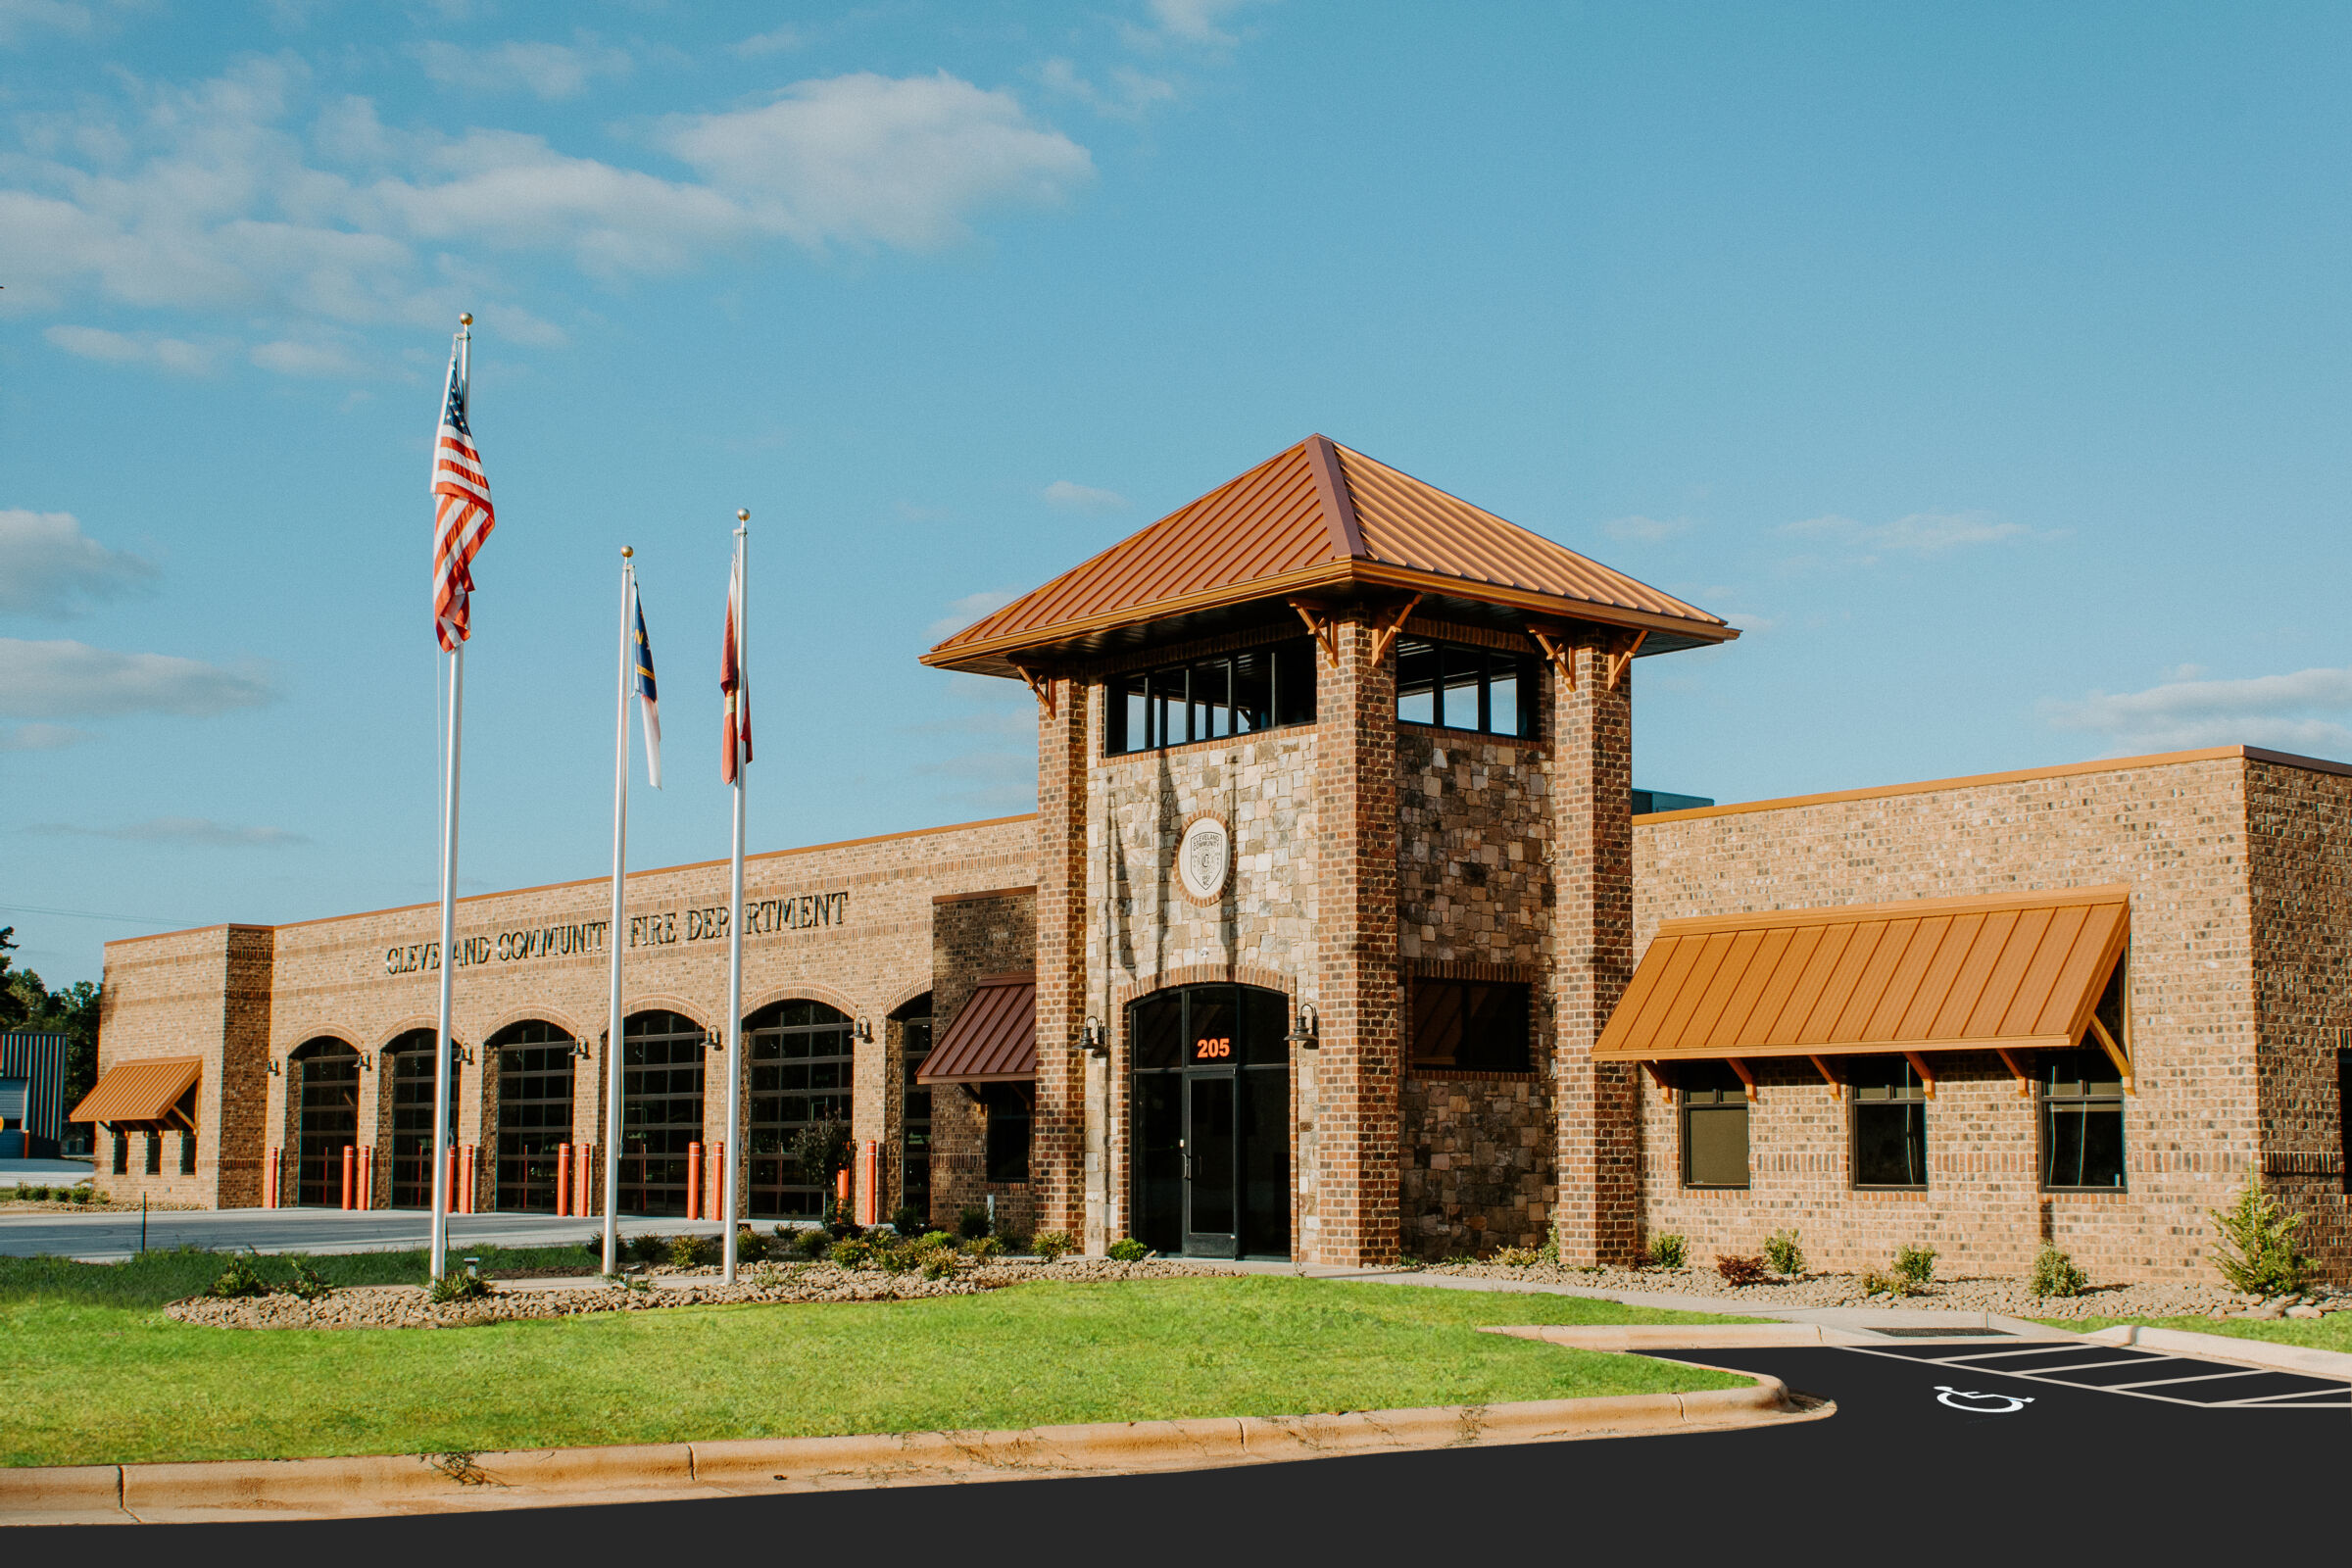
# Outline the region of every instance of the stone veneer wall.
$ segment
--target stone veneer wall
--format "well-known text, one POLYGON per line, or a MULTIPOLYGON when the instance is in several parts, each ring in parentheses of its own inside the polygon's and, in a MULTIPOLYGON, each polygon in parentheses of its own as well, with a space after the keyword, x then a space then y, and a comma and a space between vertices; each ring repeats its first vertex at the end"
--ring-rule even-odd
MULTIPOLYGON (((108 944, 100 1070, 132 1056, 208 1054, 198 1123, 221 1126, 253 1147, 221 1171, 200 1144, 199 1178, 179 1178, 169 1149, 162 1178, 142 1177, 135 1150, 130 1176, 110 1179, 114 1197, 175 1196, 192 1180, 191 1200, 227 1205, 261 1201, 259 1163, 244 1177, 233 1162, 289 1143, 291 1070, 270 1077, 266 1067, 308 1040, 330 1035, 378 1059, 379 1068, 361 1074, 359 1127, 385 1126, 380 1046, 410 1029, 434 1027, 438 974, 411 954, 437 939, 438 907, 419 906, 250 931, 233 964, 221 927, 108 944), (252 1067, 218 1068, 221 1039, 242 1042, 252 1067), (244 950, 264 943, 267 960, 244 950)), ((876 1022, 874 1041, 859 1043, 855 1070, 860 1090, 871 1090, 887 1073, 887 1013, 931 988, 933 895, 1029 885, 1035 878, 1034 817, 1018 817, 752 857, 746 863, 746 902, 770 908, 745 940, 745 1013, 776 1001, 808 997, 876 1022), (837 922, 820 921, 815 898, 846 894, 837 922)), ((458 1073, 460 1141, 480 1145, 496 1123, 483 1092, 498 1076, 480 1061, 479 1044, 507 1024, 536 1017, 595 1046, 575 1075, 574 1130, 599 1145, 610 950, 579 940, 559 956, 501 958, 497 944, 514 933, 596 924, 610 918, 610 879, 600 878, 461 900, 458 936, 488 944, 488 960, 459 965, 454 988, 454 1033, 477 1057, 458 1073)), ((722 861, 632 873, 628 898, 632 920, 661 921, 660 941, 644 926, 626 960, 626 1011, 671 1008, 707 1028, 724 1027, 728 945, 714 923, 726 906, 728 866, 722 861)), ((707 1058, 705 1144, 724 1139, 723 1057, 707 1058)), ((859 1139, 885 1136, 880 1097, 861 1093, 855 1124, 859 1139)), ((493 1201, 494 1152, 483 1153, 482 1202, 493 1201)), ((390 1171, 379 1151, 377 1201, 388 1195, 390 1171)))
POLYGON ((2132 889, 2130 1009, 2137 1093, 2126 1099, 2127 1194, 2043 1193, 2038 1186, 2038 1108, 1989 1054, 1940 1056, 1938 1093, 1928 1108, 1929 1186, 1921 1193, 1853 1192, 1847 1180, 1846 1107, 1805 1061, 1757 1062, 1759 1095, 1751 1109, 1751 1188, 1741 1192, 1690 1191, 1680 1186, 1678 1115, 1646 1076, 1639 1083, 1645 1233, 1684 1233, 1698 1262, 1724 1252, 1756 1253, 1774 1229, 1796 1228, 1813 1264, 1842 1269, 1883 1262, 1904 1242, 1936 1247, 1947 1274, 2023 1272, 2043 1241, 2055 1241, 2097 1279, 2210 1280, 2208 1209, 2227 1202, 2261 1164, 2264 1115, 2257 1097, 2253 912, 2247 878, 2248 763, 2230 757, 2074 768, 1756 808, 1717 808, 1642 818, 1636 831, 1636 944, 1643 949, 1666 917, 2127 884, 2132 889))
MULTIPOLYGON (((1029 971, 1037 954, 1036 889, 1025 887, 965 895, 940 895, 933 903, 933 1043, 941 1042, 983 977, 1029 971)), ((985 1206, 988 1196, 996 1195, 1001 1227, 1027 1232, 1034 1226, 1038 1210, 1035 1192, 1038 1161, 1033 1133, 1031 1183, 988 1183, 985 1171, 986 1110, 963 1086, 943 1084, 932 1087, 932 1222, 952 1231, 963 1206, 985 1206)))
POLYGON ((2256 1060, 2265 1187, 2306 1217, 2299 1241, 2337 1284, 2352 1283, 2352 1227, 2344 1099, 2352 1051, 2352 769, 2297 766, 2256 759, 2246 768, 2249 861, 2254 904, 2254 995, 2260 1041, 2256 1060))

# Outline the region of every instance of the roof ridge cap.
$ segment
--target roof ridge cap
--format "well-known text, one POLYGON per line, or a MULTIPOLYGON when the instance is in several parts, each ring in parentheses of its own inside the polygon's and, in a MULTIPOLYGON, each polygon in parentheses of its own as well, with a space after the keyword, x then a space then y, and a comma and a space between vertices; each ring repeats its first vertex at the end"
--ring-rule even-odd
POLYGON ((1314 478, 1335 554, 1346 560, 1369 560, 1355 507, 1332 440, 1317 432, 1301 443, 1314 478))

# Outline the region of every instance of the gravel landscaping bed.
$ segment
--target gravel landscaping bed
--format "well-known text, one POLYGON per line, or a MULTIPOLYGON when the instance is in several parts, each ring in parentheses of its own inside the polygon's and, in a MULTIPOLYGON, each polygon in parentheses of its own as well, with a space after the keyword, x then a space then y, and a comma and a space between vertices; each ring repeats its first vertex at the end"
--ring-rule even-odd
POLYGON ((191 1324, 244 1329, 441 1328, 616 1311, 639 1311, 704 1304, 890 1301, 975 1294, 1032 1282, 1079 1283, 1194 1276, 1218 1270, 1155 1260, 1124 1263, 1102 1258, 1070 1257, 1054 1263, 993 1262, 972 1266, 943 1280, 872 1269, 847 1270, 828 1263, 754 1266, 734 1288, 722 1285, 717 1274, 683 1274, 664 1268, 661 1272, 678 1283, 635 1289, 622 1286, 540 1290, 495 1284, 486 1298, 434 1305, 419 1286, 369 1286, 339 1289, 312 1302, 288 1293, 238 1298, 191 1298, 170 1303, 164 1310, 173 1319, 191 1324))
POLYGON ((1736 1306, 1774 1307, 1876 1306, 1916 1310, 1986 1312, 2025 1318, 2127 1318, 2200 1315, 2280 1316, 2298 1301, 2321 1311, 2352 1310, 2352 1296, 2322 1285, 2309 1288, 2301 1297, 2265 1301, 2214 1283, 2149 1283, 2092 1286, 2074 1298, 2036 1298, 2023 1278, 1980 1277, 1932 1282, 1918 1295, 1902 1298, 1867 1295, 1858 1275, 1826 1273, 1772 1277, 1754 1285, 1733 1286, 1711 1268, 1582 1269, 1546 1264, 1519 1266, 1476 1262, 1427 1265, 1426 1273, 1567 1285, 1597 1291, 1669 1293, 1736 1306))

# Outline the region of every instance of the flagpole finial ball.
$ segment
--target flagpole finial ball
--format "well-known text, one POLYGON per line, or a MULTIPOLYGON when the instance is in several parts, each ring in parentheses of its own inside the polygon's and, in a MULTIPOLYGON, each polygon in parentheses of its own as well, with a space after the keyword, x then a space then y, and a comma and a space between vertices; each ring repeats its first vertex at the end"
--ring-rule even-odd
POLYGON ((461 314, 461 326, 469 327, 473 322, 473 318, 469 312, 461 314))
POLYGON ((622 546, 620 554, 624 560, 629 559, 633 557, 633 548, 628 546, 622 546))
POLYGON ((739 522, 748 522, 750 514, 747 509, 739 509, 736 515, 739 522))

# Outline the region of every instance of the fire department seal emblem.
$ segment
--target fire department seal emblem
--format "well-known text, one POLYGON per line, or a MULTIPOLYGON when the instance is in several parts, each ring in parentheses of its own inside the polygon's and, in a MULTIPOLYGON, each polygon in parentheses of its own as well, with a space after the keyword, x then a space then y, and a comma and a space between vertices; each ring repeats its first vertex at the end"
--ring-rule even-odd
POLYGON ((1214 815, 1204 815, 1190 823, 1183 832, 1177 851, 1177 870, 1184 893, 1193 902, 1205 904, 1216 901, 1225 890, 1232 864, 1232 840, 1226 824, 1214 815))

